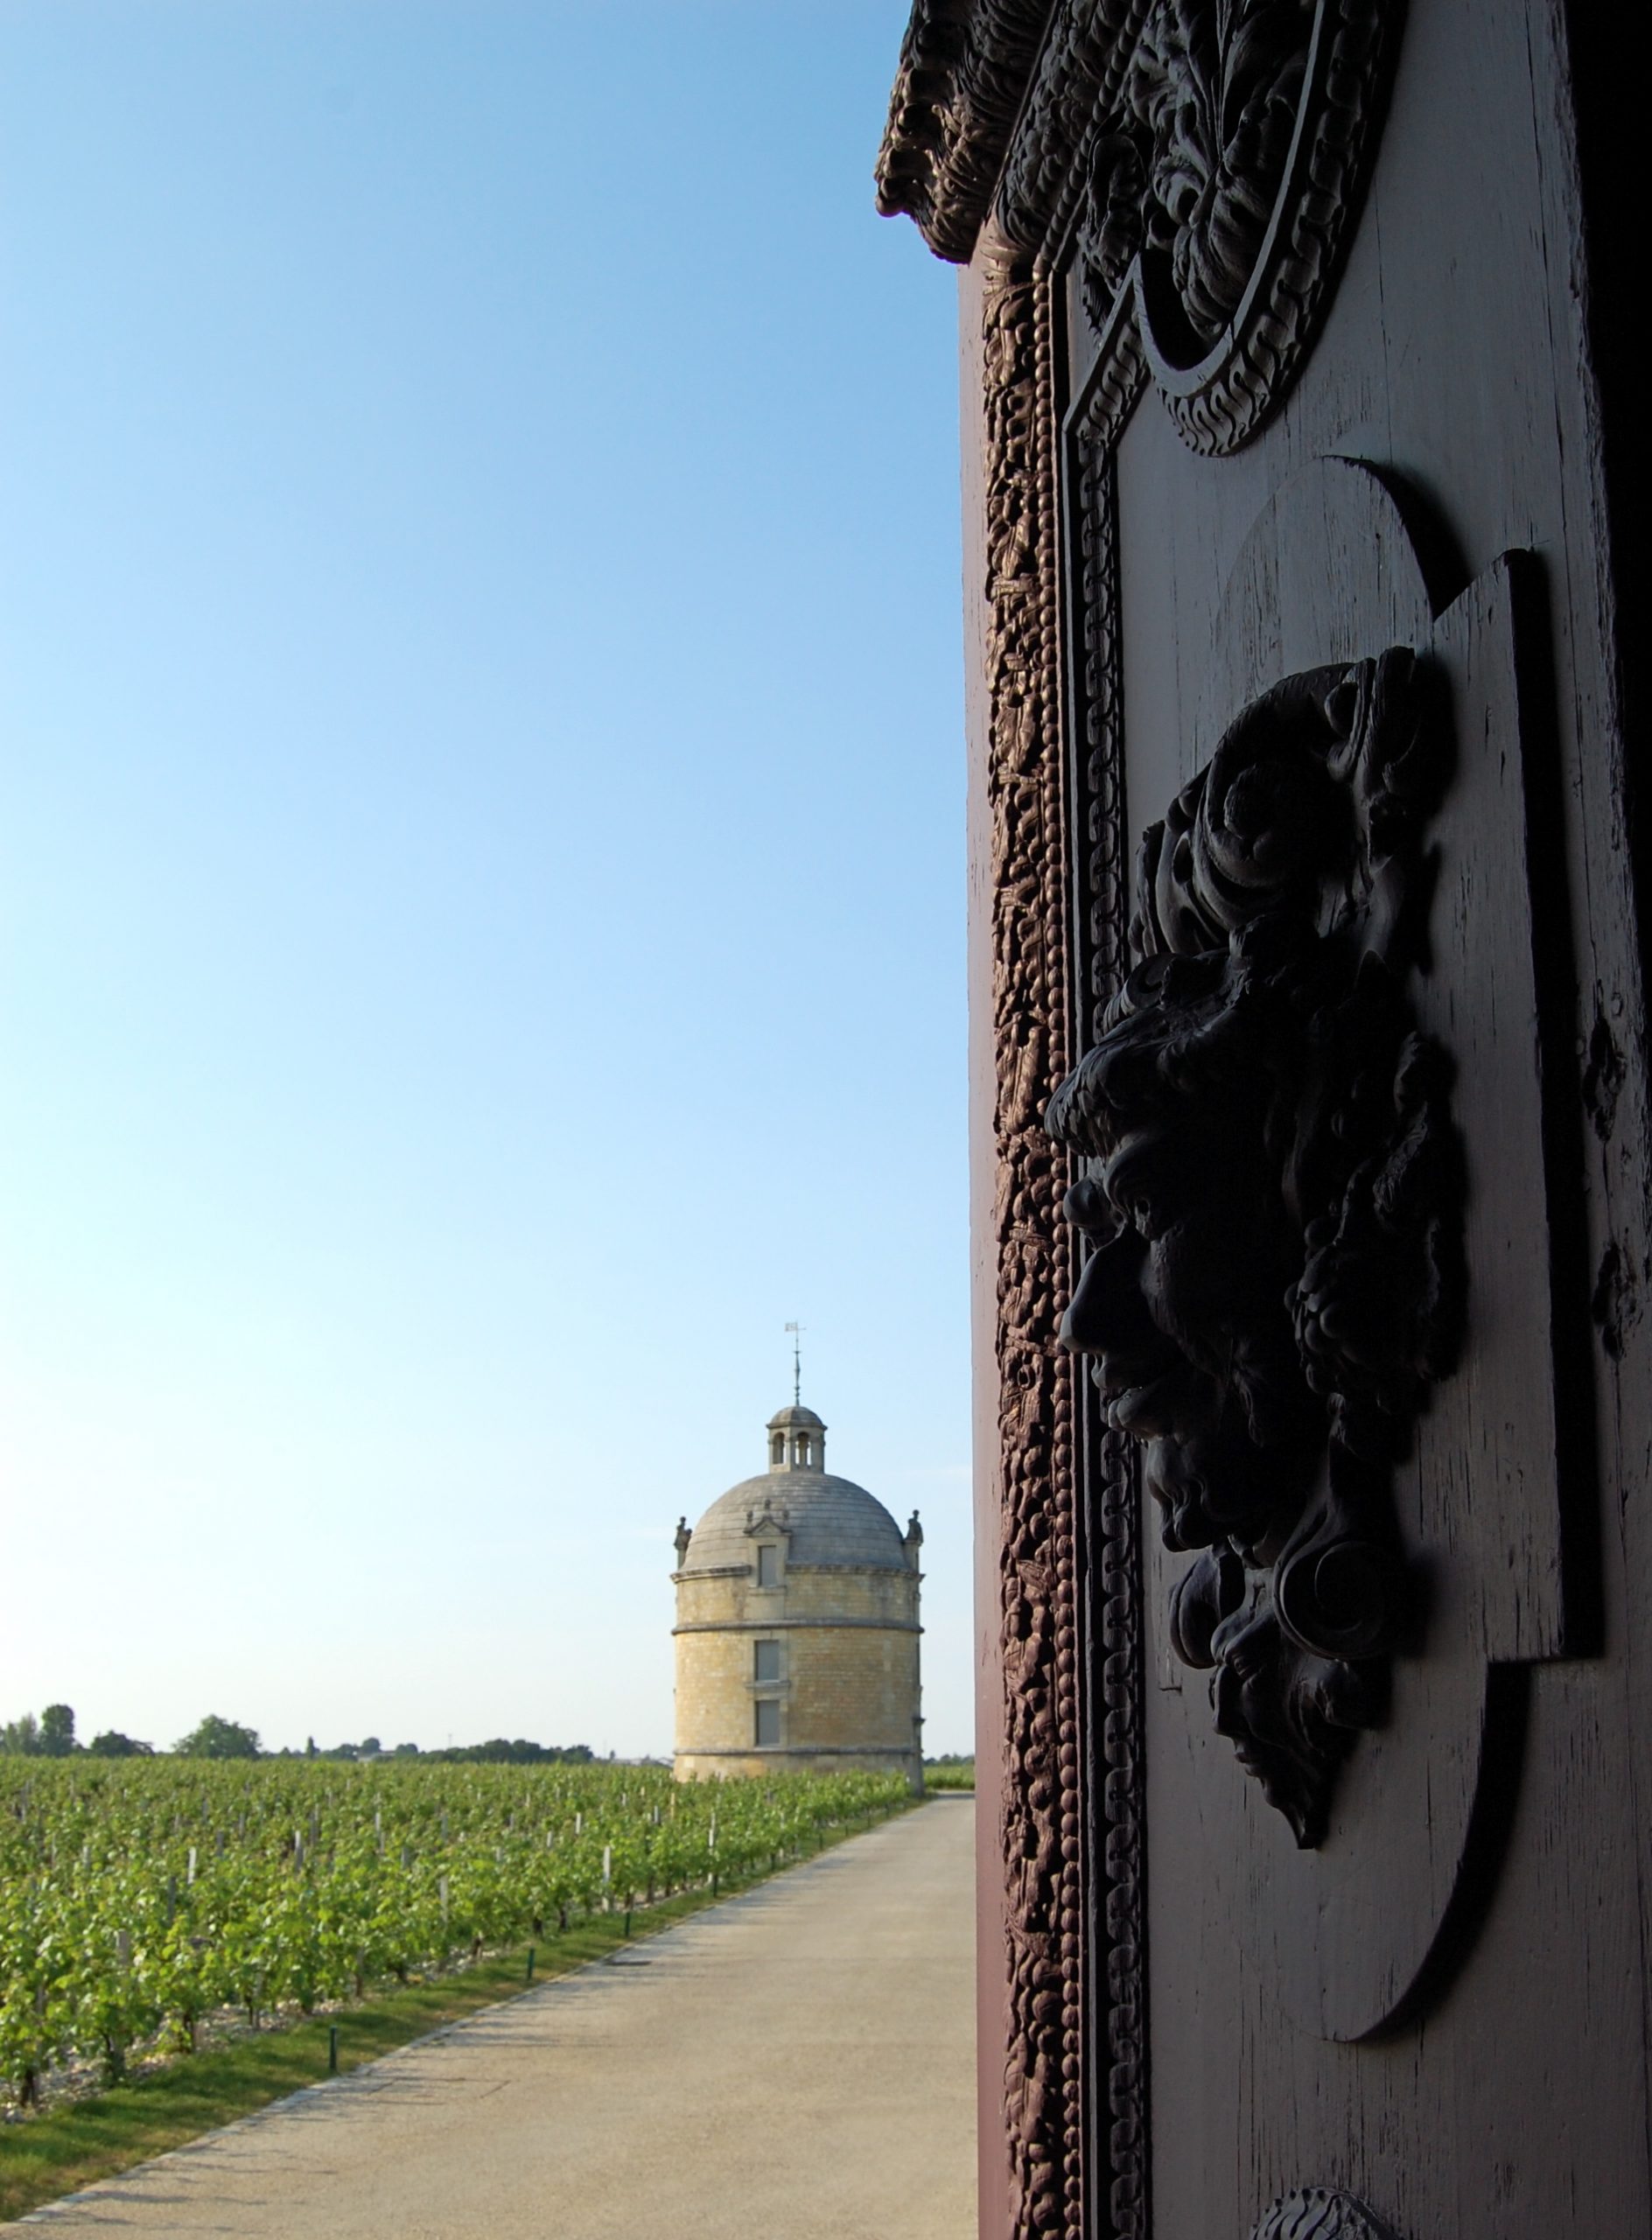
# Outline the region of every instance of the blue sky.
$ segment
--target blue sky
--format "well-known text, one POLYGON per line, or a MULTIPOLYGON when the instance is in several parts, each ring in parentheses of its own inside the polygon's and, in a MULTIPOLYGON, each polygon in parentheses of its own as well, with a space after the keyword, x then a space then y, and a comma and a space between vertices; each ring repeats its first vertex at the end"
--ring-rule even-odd
POLYGON ((908 228, 876 219, 871 179, 905 1, 4 0, 0 11, 0 1318, 8 1492, 0 1716, 66 1698, 80 1719, 167 1742, 210 1708, 258 1726, 270 1743, 524 1733, 627 1753, 669 1747, 672 1528, 762 1461, 761 1422, 789 1392, 785 1320, 805 1322, 805 1395, 830 1421, 831 1464, 926 1522, 929 1745, 969 1747, 962 808, 955 286, 908 228))

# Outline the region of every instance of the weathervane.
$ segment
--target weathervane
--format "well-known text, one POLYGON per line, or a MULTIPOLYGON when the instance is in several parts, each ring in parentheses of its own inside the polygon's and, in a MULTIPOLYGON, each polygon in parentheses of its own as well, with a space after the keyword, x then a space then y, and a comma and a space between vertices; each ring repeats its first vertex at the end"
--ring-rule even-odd
POLYGON ((794 1405, 801 1404, 801 1334, 804 1326, 795 1321, 788 1321, 785 1326, 786 1332, 794 1337, 794 1405))

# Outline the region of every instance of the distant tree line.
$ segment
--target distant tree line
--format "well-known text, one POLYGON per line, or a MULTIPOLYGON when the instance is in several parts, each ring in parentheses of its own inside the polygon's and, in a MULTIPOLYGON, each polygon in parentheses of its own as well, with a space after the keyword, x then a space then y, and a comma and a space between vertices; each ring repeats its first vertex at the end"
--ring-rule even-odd
MULTIPOLYGON (((480 1744, 422 1752, 416 1744, 403 1741, 387 1750, 376 1735, 321 1750, 311 1737, 303 1753, 263 1751, 258 1731, 214 1712, 173 1745, 171 1755, 215 1760, 268 1757, 370 1760, 384 1756, 446 1763, 589 1764, 594 1756, 588 1746, 547 1746, 526 1740, 497 1738, 480 1744)), ((0 1726, 0 1754, 61 1758, 80 1754, 108 1758, 156 1756, 156 1746, 111 1729, 82 1744, 75 1739, 75 1713, 68 1704, 55 1704, 0 1726)))
POLYGON ((81 1754, 104 1757, 145 1756, 155 1754, 153 1746, 112 1730, 96 1735, 89 1744, 81 1744, 75 1739, 74 1710, 65 1704, 48 1704, 38 1718, 32 1712, 0 1726, 0 1754, 59 1758, 81 1754))
POLYGON ((451 1763, 556 1763, 579 1765, 593 1762, 593 1752, 584 1744, 566 1746, 545 1746, 519 1738, 510 1741, 499 1737, 481 1744, 447 1748, 422 1754, 432 1760, 451 1763))

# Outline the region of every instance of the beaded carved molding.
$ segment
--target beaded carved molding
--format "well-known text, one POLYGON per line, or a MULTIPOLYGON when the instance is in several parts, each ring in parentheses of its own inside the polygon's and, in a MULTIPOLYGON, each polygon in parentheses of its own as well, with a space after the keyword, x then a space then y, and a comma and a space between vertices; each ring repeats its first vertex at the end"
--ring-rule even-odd
POLYGON ((1004 2088, 1012 2233, 1027 2236, 1083 2231, 1081 1816, 1074 1543, 1074 1375, 1056 1339, 1074 1272, 1073 1243, 1060 1218, 1068 1161, 1041 1126, 1043 1105, 1067 1069, 1069 1032, 1050 293, 1046 277, 1007 260, 988 272, 983 312, 985 458, 992 994, 995 1035, 995 1235, 1002 1520, 999 1544, 1000 1632, 1005 1760, 1001 1829, 1010 2015, 1004 2088))

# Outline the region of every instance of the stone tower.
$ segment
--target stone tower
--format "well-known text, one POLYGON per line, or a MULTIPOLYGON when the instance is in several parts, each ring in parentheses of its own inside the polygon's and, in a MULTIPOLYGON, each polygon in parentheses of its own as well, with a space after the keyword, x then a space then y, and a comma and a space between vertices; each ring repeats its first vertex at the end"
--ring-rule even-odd
POLYGON ((766 1473, 736 1484, 712 1503, 690 1533, 685 1518, 676 1534, 676 1774, 679 1779, 780 1770, 898 1769, 920 1791, 922 1781, 919 1620, 920 1529, 915 1511, 904 1536, 892 1515, 864 1488, 824 1471, 825 1424, 815 1411, 794 1402, 768 1421, 766 1473))

